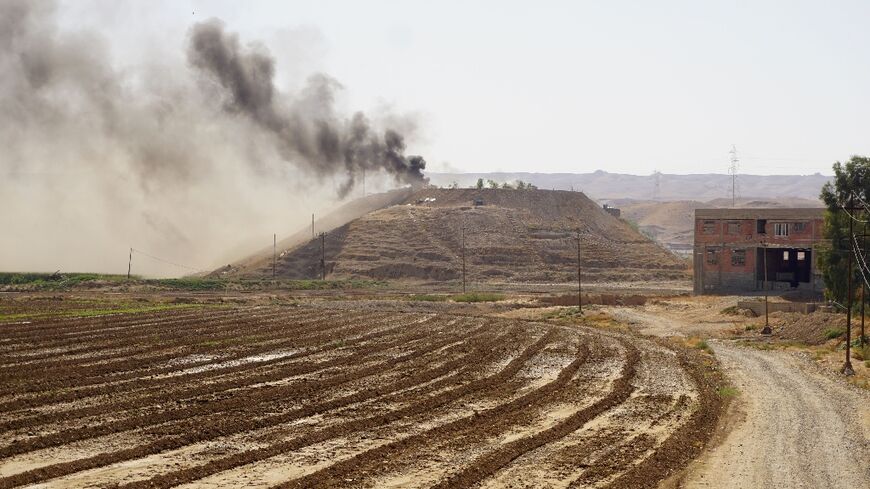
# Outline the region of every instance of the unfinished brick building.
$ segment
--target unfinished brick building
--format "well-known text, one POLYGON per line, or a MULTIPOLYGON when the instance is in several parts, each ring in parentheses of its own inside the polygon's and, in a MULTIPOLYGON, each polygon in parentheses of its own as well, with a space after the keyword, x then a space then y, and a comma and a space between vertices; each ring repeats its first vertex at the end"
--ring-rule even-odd
POLYGON ((716 293, 744 293, 764 290, 765 283, 768 289, 781 290, 805 290, 819 292, 823 290, 823 284, 816 265, 816 248, 823 240, 823 224, 824 208, 802 208, 774 209, 696 209, 695 214, 694 245, 694 290, 695 294, 716 293))

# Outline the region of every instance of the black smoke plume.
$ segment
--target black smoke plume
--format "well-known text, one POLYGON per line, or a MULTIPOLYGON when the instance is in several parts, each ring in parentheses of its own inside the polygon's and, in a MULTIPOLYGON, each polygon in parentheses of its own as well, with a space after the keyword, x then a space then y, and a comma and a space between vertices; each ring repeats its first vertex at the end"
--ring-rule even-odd
POLYGON ((310 78, 301 98, 293 99, 278 92, 274 85, 275 61, 263 47, 251 46, 243 48, 236 34, 227 33, 221 20, 212 20, 196 24, 191 28, 188 61, 224 90, 224 108, 227 112, 245 115, 272 135, 284 160, 303 167, 319 175, 344 174, 349 177, 339 192, 344 195, 352 188, 357 177, 366 171, 385 170, 399 182, 414 184, 424 183, 425 160, 419 156, 406 156, 404 138, 399 132, 389 129, 380 134, 374 131, 364 114, 357 112, 348 120, 339 116, 334 109, 334 92, 339 86, 336 81, 324 75, 317 75, 310 78))
MULTIPOLYGON (((423 183, 424 159, 405 155, 405 139, 414 127, 398 122, 380 123, 359 113, 346 116, 334 108, 339 83, 326 75, 312 75, 304 89, 291 93, 275 86, 275 61, 264 47, 242 43, 216 20, 195 24, 176 46, 157 39, 143 50, 141 59, 123 58, 112 52, 113 43, 95 31, 61 23, 63 11, 50 0, 0 0, 0 270, 78 270, 126 272, 127 249, 132 246, 178 262, 205 268, 258 248, 263 236, 292 231, 307 224, 311 212, 325 210, 352 189, 364 173, 378 187, 386 174, 399 183, 423 183)), ((139 272, 171 275, 188 270, 152 267, 139 272)), ((384 120, 403 120, 389 115, 384 120)))

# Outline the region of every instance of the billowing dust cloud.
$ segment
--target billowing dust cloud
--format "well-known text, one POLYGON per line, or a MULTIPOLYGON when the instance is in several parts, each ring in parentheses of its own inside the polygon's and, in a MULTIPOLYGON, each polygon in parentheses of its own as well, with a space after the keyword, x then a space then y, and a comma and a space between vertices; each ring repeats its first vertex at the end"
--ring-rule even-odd
MULTIPOLYGON (((405 155, 407 127, 378 127, 361 112, 345 116, 334 107, 340 83, 324 74, 311 75, 306 86, 295 93, 280 90, 275 81, 276 61, 263 45, 244 43, 218 19, 197 23, 190 28, 183 63, 144 63, 133 70, 113 67, 109 42, 95 33, 59 30, 54 4, 47 1, 0 1, 0 198, 0 270, 126 271, 126 250, 130 245, 196 268, 207 268, 269 242, 272 233, 288 234, 310 220, 310 213, 346 197, 359 196, 354 190, 363 174, 369 181, 388 180, 400 185, 425 183, 423 158, 405 155)), ((176 276, 190 270, 145 261, 134 264, 134 272, 176 276)))

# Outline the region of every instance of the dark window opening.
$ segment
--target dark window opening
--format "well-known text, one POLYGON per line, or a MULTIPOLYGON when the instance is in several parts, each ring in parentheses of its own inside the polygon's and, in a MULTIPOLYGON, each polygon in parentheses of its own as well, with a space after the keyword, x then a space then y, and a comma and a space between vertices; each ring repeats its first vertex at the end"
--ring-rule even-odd
POLYGON ((812 250, 788 248, 758 248, 755 267, 757 280, 760 284, 765 282, 770 283, 775 282, 786 283, 795 288, 801 283, 811 283, 811 268, 812 250))
POLYGON ((766 234, 766 225, 767 221, 763 219, 759 219, 758 221, 757 219, 757 233, 760 234, 766 234))
POLYGON ((707 258, 706 256, 707 263, 713 265, 718 264, 718 250, 714 249, 708 249, 707 252, 707 258))
POLYGON ((803 222, 797 222, 792 224, 792 230, 797 233, 800 233, 804 231, 807 223, 803 222))
POLYGON ((713 234, 715 231, 715 221, 704 221, 703 224, 702 230, 704 234, 713 234))

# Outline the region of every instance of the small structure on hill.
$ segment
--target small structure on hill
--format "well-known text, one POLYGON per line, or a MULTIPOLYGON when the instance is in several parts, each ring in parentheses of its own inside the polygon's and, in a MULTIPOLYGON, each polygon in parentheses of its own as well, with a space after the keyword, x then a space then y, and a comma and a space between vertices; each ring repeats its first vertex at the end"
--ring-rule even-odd
POLYGON ((802 290, 821 292, 824 287, 816 262, 816 247, 823 242, 824 208, 750 209, 696 209, 694 235, 694 293, 741 293, 765 290, 802 290))
POLYGON ((603 210, 609 214, 617 218, 621 218, 621 210, 618 208, 613 207, 608 204, 604 204, 603 206, 603 210))

